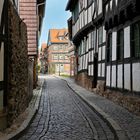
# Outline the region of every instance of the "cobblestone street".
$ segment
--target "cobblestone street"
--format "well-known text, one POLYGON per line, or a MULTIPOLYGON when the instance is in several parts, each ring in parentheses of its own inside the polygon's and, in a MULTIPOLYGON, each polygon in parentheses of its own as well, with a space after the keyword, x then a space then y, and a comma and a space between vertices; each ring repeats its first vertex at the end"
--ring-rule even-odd
POLYGON ((57 78, 53 77, 47 77, 47 78, 44 83, 42 93, 39 110, 31 124, 22 137, 19 138, 19 140, 27 140, 25 139, 34 140, 92 140, 96 139, 103 140, 114 140, 115 138, 114 134, 112 132, 105 122, 89 107, 68 87, 66 82, 57 78))

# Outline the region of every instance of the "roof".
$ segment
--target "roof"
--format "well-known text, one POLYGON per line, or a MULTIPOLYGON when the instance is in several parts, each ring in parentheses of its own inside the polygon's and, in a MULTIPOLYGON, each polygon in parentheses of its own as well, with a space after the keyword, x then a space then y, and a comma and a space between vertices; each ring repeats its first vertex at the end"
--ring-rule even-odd
POLYGON ((68 0, 67 7, 66 5, 66 10, 70 10, 70 12, 77 1, 78 3, 78 0, 68 0))
POLYGON ((41 48, 42 53, 45 49, 46 47, 47 49, 47 44, 46 43, 42 43, 41 48))
POLYGON ((39 17, 38 16, 39 22, 39 31, 41 31, 41 28, 43 20, 45 9, 46 0, 37 0, 37 6, 38 10, 37 8, 38 13, 37 13, 39 17))
POLYGON ((49 35, 48 42, 51 43, 68 43, 68 29, 50 29, 49 31, 49 35))

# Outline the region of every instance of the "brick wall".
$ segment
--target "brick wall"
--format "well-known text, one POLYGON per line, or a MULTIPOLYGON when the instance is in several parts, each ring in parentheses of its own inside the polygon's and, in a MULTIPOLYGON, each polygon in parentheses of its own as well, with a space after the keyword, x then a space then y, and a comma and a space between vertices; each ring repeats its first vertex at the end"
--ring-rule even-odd
POLYGON ((28 55, 31 56, 36 56, 37 54, 38 49, 37 48, 37 9, 36 0, 20 0, 19 7, 19 13, 21 18, 24 19, 25 24, 26 22, 27 27, 27 31, 28 45, 28 55))
POLYGON ((28 105, 29 100, 28 99, 28 66, 27 47, 27 29, 25 23, 22 22, 18 15, 16 11, 13 7, 11 3, 9 3, 8 10, 8 20, 8 28, 9 32, 8 37, 9 43, 8 47, 9 53, 8 57, 9 61, 8 72, 8 87, 7 100, 8 115, 7 113, 8 124, 11 125, 13 121, 17 118, 20 113, 23 112, 28 105))

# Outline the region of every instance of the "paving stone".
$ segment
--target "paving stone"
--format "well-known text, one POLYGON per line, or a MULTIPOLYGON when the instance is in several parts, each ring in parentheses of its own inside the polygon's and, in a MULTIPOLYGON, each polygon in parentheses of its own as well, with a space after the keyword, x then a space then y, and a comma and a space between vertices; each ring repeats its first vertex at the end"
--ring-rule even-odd
POLYGON ((44 84, 39 108, 38 112, 35 117, 30 126, 20 139, 22 139, 26 136, 28 136, 28 140, 32 140, 32 139, 36 140, 40 139, 41 140, 94 140, 95 137, 99 140, 103 139, 107 140, 108 139, 114 138, 114 135, 110 129, 104 121, 86 104, 67 86, 66 82, 63 81, 57 78, 48 75, 47 79, 44 84), (34 133, 29 133, 32 132, 34 133))

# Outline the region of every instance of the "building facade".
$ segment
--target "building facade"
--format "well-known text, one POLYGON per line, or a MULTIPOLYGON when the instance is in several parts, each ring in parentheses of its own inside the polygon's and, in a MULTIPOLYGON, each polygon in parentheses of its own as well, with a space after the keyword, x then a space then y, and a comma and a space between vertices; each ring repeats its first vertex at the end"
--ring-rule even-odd
POLYGON ((42 21, 44 15, 45 5, 45 0, 19 0, 19 13, 22 20, 26 23, 27 27, 28 50, 28 57, 30 61, 29 62, 29 66, 32 62, 33 64, 33 85, 34 89, 36 87, 37 79, 37 73, 36 69, 37 65, 38 49, 38 41, 41 29, 42 21))
POLYGON ((72 12, 72 16, 71 21, 69 20, 68 24, 71 31, 72 40, 76 47, 76 52, 75 50, 77 61, 77 76, 76 78, 78 83, 83 86, 89 89, 91 89, 97 85, 97 81, 99 78, 104 80, 105 74, 104 70, 100 69, 98 69, 98 62, 100 62, 100 66, 105 67, 105 35, 105 30, 103 30, 102 15, 103 17, 102 8, 102 1, 84 0, 74 1, 70 0, 67 5, 66 10, 70 10, 72 12), (99 49, 104 51, 103 54, 102 52, 103 58, 102 59, 98 57, 98 53, 99 47, 103 47, 99 49), (104 33, 104 37, 100 35, 102 35, 102 33, 104 33), (98 39, 98 35, 100 39, 99 41, 98 39))
POLYGON ((0 19, 1 23, 0 28, 0 77, 0 130, 5 129, 8 125, 9 127, 18 116, 27 107, 29 102, 28 97, 29 97, 27 89, 28 89, 28 70, 27 47, 27 29, 25 24, 20 18, 18 14, 18 6, 16 2, 11 0, 6 0, 2 1, 1 0, 0 7, 1 5, 0 12, 0 19))
MULTIPOLYGON (((28 54, 27 29, 27 25, 23 22, 24 20, 22 17, 21 19, 19 14, 20 10, 20 1, 18 0, 1 0, 0 3, 0 130, 2 130, 12 125, 13 123, 18 117, 21 113, 23 113, 28 106, 31 98, 33 96, 29 93, 32 93, 28 90, 30 89, 28 81, 29 76, 28 63, 28 54)), ((40 15, 42 13, 43 9, 40 11, 40 15)), ((37 7, 39 8, 44 8, 42 7, 37 7)), ((29 5, 30 1, 28 1, 29 5)), ((39 23, 41 24, 41 20, 39 23)), ((39 29, 41 26, 37 30, 41 30, 39 29)), ((37 3, 35 3, 36 5, 37 6, 37 3)))
POLYGON ((113 1, 106 1, 104 7, 105 5, 105 28, 107 32, 107 48, 106 75, 106 85, 108 88, 119 89, 117 90, 128 91, 134 93, 140 93, 140 83, 139 85, 140 77, 140 25, 140 5, 139 1, 127 0, 117 1, 111 0, 113 1))
POLYGON ((77 71, 76 70, 76 62, 75 51, 75 47, 71 41, 69 41, 68 53, 68 57, 70 61, 70 77, 74 77, 75 76, 77 71))
POLYGON ((140 83, 139 85, 140 77, 140 42, 140 9, 140 2, 137 0, 79 0, 75 1, 73 0, 69 0, 66 7, 66 10, 70 10, 72 14, 71 20, 68 20, 68 25, 71 35, 71 39, 76 47, 77 63, 77 82, 81 85, 89 89, 97 88, 95 89, 101 93, 105 92, 108 89, 113 92, 117 91, 126 95, 130 92, 130 95, 140 94, 140 83))
POLYGON ((66 29, 50 29, 49 31, 47 47, 47 56, 48 72, 50 74, 57 74, 59 75, 64 74, 69 75, 70 73, 70 62, 68 58, 68 30, 66 29))
POLYGON ((40 73, 46 74, 48 72, 47 59, 47 44, 46 43, 42 43, 40 53, 39 59, 40 63, 40 73))

